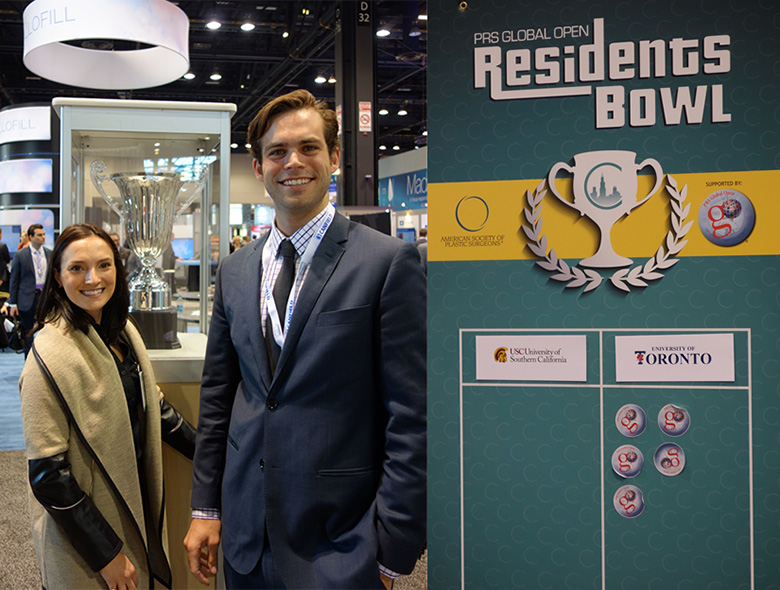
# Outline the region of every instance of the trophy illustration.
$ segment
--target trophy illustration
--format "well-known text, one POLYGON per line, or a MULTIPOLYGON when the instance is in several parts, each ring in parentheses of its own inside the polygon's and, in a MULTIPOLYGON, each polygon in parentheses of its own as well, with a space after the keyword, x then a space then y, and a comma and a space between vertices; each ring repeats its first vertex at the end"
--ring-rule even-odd
POLYGON ((103 198, 119 216, 123 223, 128 246, 140 259, 142 266, 129 280, 130 302, 130 312, 138 322, 148 348, 155 349, 173 349, 181 346, 177 336, 177 310, 171 303, 171 292, 168 283, 161 278, 154 266, 156 260, 168 246, 172 239, 174 222, 201 192, 205 184, 205 174, 195 181, 185 183, 177 172, 161 172, 150 174, 142 172, 126 172, 104 175, 106 167, 102 161, 96 160, 89 167, 90 175, 95 186, 103 198), (119 190, 120 197, 109 196, 101 185, 108 180, 113 181, 119 190), (195 185, 187 190, 184 185, 195 185))
POLYGON ((630 265, 633 260, 619 255, 614 251, 611 241, 611 230, 616 221, 647 201, 659 189, 663 176, 661 166, 655 159, 647 158, 639 164, 635 163, 636 153, 619 150, 583 152, 574 156, 574 167, 560 161, 554 165, 548 175, 548 183, 551 193, 564 204, 576 210, 583 216, 587 216, 600 229, 600 242, 596 254, 579 262, 581 266, 600 268, 616 268, 630 265), (638 199, 637 193, 638 187, 637 172, 648 166, 652 168, 655 175, 655 184, 646 196, 638 199), (573 202, 561 196, 556 187, 556 176, 560 170, 566 170, 573 175, 573 202))

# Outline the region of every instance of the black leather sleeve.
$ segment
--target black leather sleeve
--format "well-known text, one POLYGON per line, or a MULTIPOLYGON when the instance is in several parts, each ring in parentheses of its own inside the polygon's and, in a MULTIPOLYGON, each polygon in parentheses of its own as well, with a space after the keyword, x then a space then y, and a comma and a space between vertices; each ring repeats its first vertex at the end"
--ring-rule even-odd
POLYGON ((161 412, 161 425, 162 439, 176 450, 191 460, 193 459, 195 447, 195 439, 196 433, 195 428, 184 419, 178 411, 163 398, 160 400, 161 412))
POLYGON ((28 461, 29 480, 34 495, 65 534, 75 549, 93 571, 97 572, 104 567, 119 553, 123 544, 92 500, 81 488, 71 472, 70 464, 64 453, 50 457, 28 461))

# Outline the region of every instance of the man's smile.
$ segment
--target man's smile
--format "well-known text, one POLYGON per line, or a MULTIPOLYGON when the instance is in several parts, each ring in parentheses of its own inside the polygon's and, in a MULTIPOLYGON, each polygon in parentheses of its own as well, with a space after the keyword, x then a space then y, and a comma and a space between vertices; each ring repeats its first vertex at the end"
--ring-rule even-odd
POLYGON ((313 180, 310 178, 296 178, 283 180, 280 182, 285 186, 296 186, 306 184, 313 180))

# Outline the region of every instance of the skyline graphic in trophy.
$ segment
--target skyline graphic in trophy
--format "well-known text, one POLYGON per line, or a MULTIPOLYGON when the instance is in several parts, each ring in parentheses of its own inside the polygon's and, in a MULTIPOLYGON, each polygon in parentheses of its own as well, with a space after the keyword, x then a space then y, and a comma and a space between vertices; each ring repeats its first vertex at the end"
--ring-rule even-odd
POLYGON ((580 261, 579 265, 596 268, 616 268, 631 265, 632 260, 616 253, 611 243, 611 229, 619 219, 644 203, 659 189, 664 174, 657 160, 649 158, 636 165, 636 153, 622 150, 604 150, 580 153, 573 157, 574 167, 560 161, 551 168, 547 179, 550 190, 557 199, 567 206, 579 212, 581 216, 587 216, 600 230, 599 246, 595 254, 580 261), (655 182, 651 190, 640 199, 637 194, 638 188, 637 172, 650 166, 655 174, 655 182), (562 169, 573 175, 572 184, 573 202, 561 195, 556 186, 556 176, 562 169))
POLYGON ((103 161, 97 160, 91 163, 89 171, 93 183, 104 200, 119 216, 123 224, 128 247, 137 255, 143 267, 129 278, 130 312, 138 322, 148 348, 157 349, 173 349, 181 346, 177 336, 177 310, 171 303, 171 291, 168 282, 161 278, 154 266, 156 260, 172 241, 174 222, 199 195, 205 185, 205 172, 197 180, 184 182, 177 172, 120 172, 105 176, 106 167, 103 161), (119 190, 120 197, 108 195, 102 185, 110 179, 119 190))

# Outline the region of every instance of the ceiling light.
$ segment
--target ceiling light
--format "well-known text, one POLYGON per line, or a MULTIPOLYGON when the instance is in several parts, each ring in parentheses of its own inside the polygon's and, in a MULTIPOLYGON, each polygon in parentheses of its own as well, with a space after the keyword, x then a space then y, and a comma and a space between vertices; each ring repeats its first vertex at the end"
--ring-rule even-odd
POLYGON ((285 30, 282 34, 282 37, 286 39, 287 38, 289 37, 289 32, 285 30))
POLYGON ((215 72, 210 75, 210 79, 213 81, 218 81, 222 79, 222 75, 218 72, 215 72))
POLYGON ((380 115, 385 115, 389 114, 389 111, 385 108, 383 108, 378 111, 379 116, 380 115))
POLYGON ((377 38, 378 37, 385 37, 390 36, 391 32, 389 28, 385 23, 381 24, 376 33, 377 38))
POLYGON ((385 145, 380 145, 379 148, 379 150, 383 150, 383 151, 387 149, 385 145))
POLYGON ((417 37, 421 36, 422 33, 419 27, 415 25, 412 28, 408 33, 409 37, 417 37))
POLYGON ((422 133, 423 136, 427 136, 428 134, 427 130, 424 130, 422 133))
POLYGON ((156 142, 152 145, 154 145, 154 147, 160 147, 161 143, 160 145, 160 142, 156 142))
POLYGON ((418 16, 418 20, 428 21, 426 20, 428 20, 427 14, 421 14, 419 15, 418 16))
POLYGON ((247 32, 251 31, 255 29, 255 24, 251 22, 244 22, 244 23, 240 25, 240 29, 247 32))
POLYGON ((187 73, 182 77, 187 80, 191 80, 195 78, 196 77, 194 73, 190 72, 187 73))
POLYGON ((401 150, 400 149, 400 145, 399 147, 396 143, 396 145, 394 145, 392 149, 395 151, 401 150))
POLYGON ((249 150, 252 147, 250 143, 246 143, 244 147, 249 150))
POLYGON ((402 107, 398 110, 397 115, 400 116, 404 116, 408 114, 407 109, 406 111, 405 107, 402 107))
POLYGON ((238 146, 238 144, 236 143, 231 143, 230 146, 232 149, 236 149, 238 146))
POLYGON ((221 23, 219 21, 215 20, 211 20, 205 25, 207 29, 212 30, 216 30, 220 28, 221 27, 221 23))
POLYGON ((333 84, 335 84, 337 81, 334 75, 332 75, 327 79, 328 83, 333 84))
POLYGON ((316 78, 314 79, 315 83, 320 84, 322 84, 326 82, 327 80, 322 74, 318 74, 316 78))

